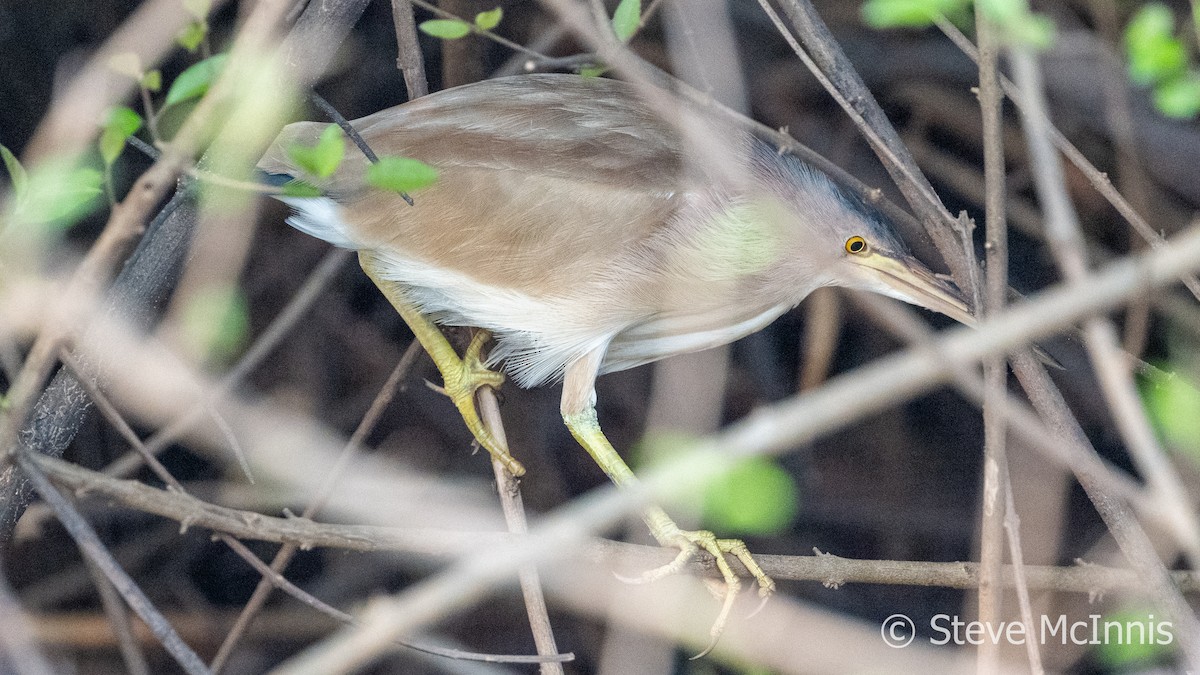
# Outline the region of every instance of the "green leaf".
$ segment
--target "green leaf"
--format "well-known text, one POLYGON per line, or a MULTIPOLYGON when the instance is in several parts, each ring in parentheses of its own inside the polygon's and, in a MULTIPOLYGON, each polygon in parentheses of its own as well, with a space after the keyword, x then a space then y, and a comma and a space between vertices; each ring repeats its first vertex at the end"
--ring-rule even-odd
POLYGON ((18 200, 23 199, 27 194, 29 187, 29 181, 27 173, 16 157, 7 147, 0 145, 0 156, 2 158, 10 179, 14 196, 18 200))
POLYGON ((738 534, 766 535, 780 532, 792 523, 798 510, 799 501, 795 482, 778 464, 768 458, 752 458, 744 461, 713 483, 705 492, 704 509, 706 523, 716 530, 738 534))
POLYGON ((48 160, 34 167, 29 173, 25 198, 18 202, 13 219, 32 224, 45 224, 63 228, 68 227, 93 209, 101 192, 103 173, 95 168, 82 165, 75 161, 61 157, 48 160))
POLYGON ((1100 640, 1096 648, 1096 657, 1107 672, 1130 672, 1147 671, 1146 666, 1166 659, 1174 650, 1174 629, 1171 623, 1146 611, 1126 609, 1105 616, 1097 622, 1100 640))
MULTIPOLYGON (((695 447, 699 437, 678 431, 655 431, 648 433, 630 449, 630 464, 638 471, 661 467, 677 460, 695 447)), ((687 490, 672 490, 670 494, 661 495, 662 500, 672 511, 698 519, 702 511, 706 492, 704 488, 711 483, 704 483, 697 487, 692 487, 687 490)))
POLYGON ((1171 9, 1159 2, 1151 2, 1142 6, 1130 20, 1126 27, 1123 38, 1128 49, 1137 49, 1140 45, 1150 42, 1156 42, 1174 37, 1175 17, 1171 9))
POLYGON ((865 23, 874 28, 915 27, 923 27, 931 25, 934 17, 959 11, 966 5, 967 0, 869 0, 861 7, 861 14, 865 23))
POLYGON ((202 289, 186 305, 181 317, 182 333, 188 347, 197 357, 220 362, 224 362, 235 356, 244 344, 248 333, 249 319, 246 299, 239 289, 232 287, 202 289))
POLYGON ((206 21, 198 20, 190 23, 182 29, 176 38, 176 42, 190 53, 194 53, 204 41, 208 33, 209 27, 206 21))
POLYGON ((183 7, 194 17, 201 20, 206 18, 211 8, 211 0, 182 0, 183 7))
POLYGON ((165 101, 165 105, 174 105, 185 101, 202 97, 220 73, 227 58, 227 54, 218 54, 197 63, 183 71, 170 86, 165 101))
POLYGON ((126 137, 119 132, 111 128, 107 128, 102 131, 98 144, 101 156, 106 166, 111 166, 116 160, 124 149, 126 137))
POLYGON ((334 124, 330 124, 322 132, 315 145, 310 147, 296 144, 290 146, 286 149, 289 156, 300 168, 313 177, 324 179, 329 177, 339 166, 343 158, 345 150, 345 136, 341 128, 334 124))
MULTIPOLYGON (((1170 447, 1187 453, 1200 462, 1200 390, 1178 374, 1156 369, 1141 382, 1141 396, 1154 426, 1170 447)), ((1164 368, 1171 368, 1171 364, 1161 364, 1164 368)))
POLYGON ((1043 50, 1051 45, 1055 32, 1054 23, 1047 17, 1032 13, 1029 8, 1028 0, 976 0, 977 11, 982 11, 999 29, 1003 39, 1011 43, 1025 44, 1043 50))
POLYGON ((1126 27, 1123 38, 1126 52, 1128 56, 1130 76, 1135 82, 1145 85, 1163 81, 1179 75, 1186 69, 1188 59, 1186 47, 1174 36, 1175 20, 1173 12, 1167 7, 1159 3, 1151 3, 1142 7, 1134 16, 1126 27))
POLYGON ((106 165, 112 165, 123 150, 127 139, 141 128, 143 121, 141 117, 131 109, 123 106, 118 106, 110 110, 99 141, 99 147, 102 159, 106 165))
POLYGON ((641 0, 621 0, 614 12, 611 23, 614 31, 618 39, 623 42, 628 42, 637 31, 641 17, 641 0))
POLYGON ((603 74, 608 70, 607 67, 599 66, 587 66, 579 69, 579 74, 582 78, 587 79, 596 78, 603 74))
POLYGON ((437 180, 439 173, 437 169, 416 159, 392 156, 380 158, 379 162, 372 164, 367 170, 367 180, 373 186, 397 192, 410 192, 433 184, 437 180))
POLYGON ((323 196, 322 190, 300 179, 294 179, 282 185, 282 192, 283 196, 294 197, 319 197, 323 196))
POLYGON ((503 15, 503 11, 501 7, 496 7, 495 9, 478 13, 474 19, 475 26, 482 30, 489 31, 497 27, 501 21, 503 15))
POLYGON ((424 21, 419 25, 420 31, 437 38, 449 40, 457 39, 467 36, 471 31, 471 25, 462 20, 454 19, 436 19, 424 21))
POLYGON ((1187 76, 1179 77, 1160 83, 1153 92, 1153 97, 1156 108, 1165 116, 1180 119, 1190 119, 1196 117, 1200 110, 1200 78, 1195 73, 1191 73, 1187 76))
POLYGON ((157 92, 161 89, 162 83, 162 76, 161 71, 157 69, 153 69, 143 74, 140 84, 145 89, 151 92, 157 92))

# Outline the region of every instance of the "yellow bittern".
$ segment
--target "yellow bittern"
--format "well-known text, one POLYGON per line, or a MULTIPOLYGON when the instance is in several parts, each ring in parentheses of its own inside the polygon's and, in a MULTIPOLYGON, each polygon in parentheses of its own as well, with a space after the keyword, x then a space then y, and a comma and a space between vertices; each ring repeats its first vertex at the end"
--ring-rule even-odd
MULTIPOLYGON (((413 193, 413 206, 396 193, 370 187, 364 177, 368 159, 352 152, 328 179, 305 175, 290 157, 289 147, 314 144, 327 125, 304 121, 286 126, 258 166, 269 174, 299 178, 319 188, 323 197, 283 197, 295 210, 288 223, 335 245, 357 250, 362 268, 407 322, 442 373, 445 389, 480 444, 517 476, 524 469, 482 426, 475 405, 476 388, 501 384, 500 368, 524 388, 562 379, 561 413, 572 434, 617 485, 630 485, 636 478, 603 434, 596 418, 594 382, 599 375, 730 342, 764 327, 819 287, 835 285, 878 292, 970 323, 970 310, 960 294, 914 258, 881 215, 834 185, 827 176, 744 131, 718 126, 725 142, 739 152, 729 159, 743 180, 731 182, 688 161, 683 136, 622 82, 569 75, 527 75, 492 80, 450 89, 364 117, 352 123, 375 153, 418 158, 441 172, 436 184, 413 193), (437 324, 482 328, 461 359, 437 328, 437 324), (480 351, 488 331, 497 339, 486 360, 480 351)), ((775 586, 738 540, 718 539, 709 531, 682 531, 661 508, 650 507, 643 517, 659 543, 681 549, 674 563, 646 575, 652 579, 678 570, 700 548, 715 556, 729 588, 713 632, 719 634, 739 585, 725 558, 734 554, 754 575, 764 598, 775 586)))

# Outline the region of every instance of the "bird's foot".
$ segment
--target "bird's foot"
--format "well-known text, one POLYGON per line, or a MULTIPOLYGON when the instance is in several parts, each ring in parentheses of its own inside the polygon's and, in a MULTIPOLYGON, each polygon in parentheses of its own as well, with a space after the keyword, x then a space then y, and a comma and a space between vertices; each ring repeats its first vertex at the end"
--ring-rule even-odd
POLYGON ((510 474, 518 478, 525 473, 525 469, 491 433, 484 425, 479 415, 475 399, 475 392, 485 385, 497 390, 505 379, 502 373, 489 369, 481 358, 481 351, 489 336, 488 332, 480 330, 476 332, 463 357, 455 363, 439 364, 444 380, 443 393, 451 399, 478 443, 503 465, 510 474))
POLYGON ((719 539, 712 532, 704 530, 691 531, 679 529, 670 519, 652 525, 656 538, 665 546, 675 546, 681 550, 673 561, 655 569, 649 570, 638 577, 624 580, 634 583, 646 583, 680 573, 701 549, 712 555, 724 581, 724 590, 721 594, 721 608, 710 630, 710 641, 703 651, 691 658, 696 659, 706 655, 714 648, 724 630, 737 595, 741 589, 742 583, 729 564, 728 556, 736 557, 755 579, 758 585, 758 595, 765 601, 776 589, 775 583, 756 562, 743 541, 735 539, 719 539))

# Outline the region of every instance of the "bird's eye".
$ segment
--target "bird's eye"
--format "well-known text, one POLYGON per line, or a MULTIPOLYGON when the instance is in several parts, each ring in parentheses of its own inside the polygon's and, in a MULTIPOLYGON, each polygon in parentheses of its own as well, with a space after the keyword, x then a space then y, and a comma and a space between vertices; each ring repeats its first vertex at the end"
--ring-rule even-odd
POLYGON ((868 245, 865 239, 860 236, 853 236, 846 241, 845 245, 845 249, 848 253, 855 254, 862 254, 866 253, 868 249, 868 245))

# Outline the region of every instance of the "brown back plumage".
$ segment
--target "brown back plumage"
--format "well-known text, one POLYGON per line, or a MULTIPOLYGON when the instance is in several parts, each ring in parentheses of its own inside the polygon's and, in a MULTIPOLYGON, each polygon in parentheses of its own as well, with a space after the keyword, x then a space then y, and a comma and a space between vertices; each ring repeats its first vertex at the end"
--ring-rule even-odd
MULTIPOLYGON (((497 79, 444 91, 358 119, 354 125, 377 154, 414 157, 441 170, 437 184, 412 194, 417 205, 409 207, 396 194, 367 187, 362 179, 368 162, 357 149, 350 148, 340 169, 328 180, 313 182, 338 202, 360 248, 386 248, 466 274, 482 282, 537 295, 568 286, 568 280, 601 269, 663 225, 688 187, 683 177, 680 141, 675 133, 620 82, 563 75, 539 75, 497 79), (555 219, 546 204, 560 201, 573 204, 570 221, 555 219)), ((285 128, 258 166, 269 173, 299 174, 285 149, 292 143, 313 144, 326 125, 303 121, 285 128)))

